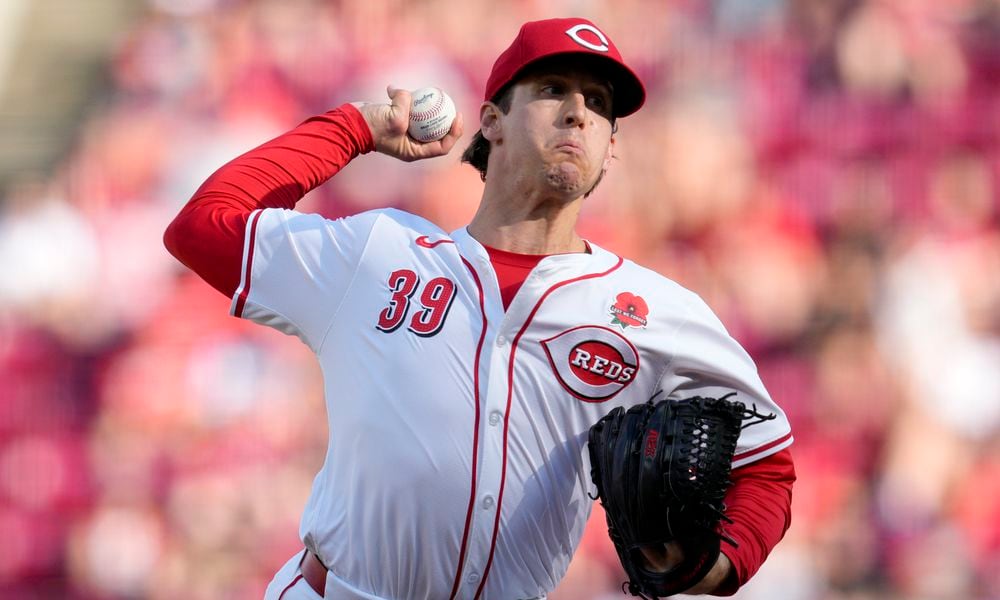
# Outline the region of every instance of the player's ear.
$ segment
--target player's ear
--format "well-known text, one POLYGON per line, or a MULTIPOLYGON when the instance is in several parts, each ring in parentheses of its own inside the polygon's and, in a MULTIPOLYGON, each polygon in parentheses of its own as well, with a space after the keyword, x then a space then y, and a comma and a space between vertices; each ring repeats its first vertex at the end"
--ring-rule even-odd
POLYGON ((502 113, 498 106, 491 102, 487 101, 482 103, 480 110, 480 130, 484 138, 491 142, 496 142, 500 140, 502 113))

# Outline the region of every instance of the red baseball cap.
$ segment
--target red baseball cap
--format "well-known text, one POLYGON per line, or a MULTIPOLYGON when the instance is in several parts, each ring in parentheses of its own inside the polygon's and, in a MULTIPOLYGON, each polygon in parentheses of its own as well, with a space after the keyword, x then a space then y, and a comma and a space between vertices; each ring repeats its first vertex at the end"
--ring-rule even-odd
POLYGON ((486 84, 485 100, 492 100, 505 86, 514 81, 527 66, 549 56, 574 54, 591 56, 605 64, 612 77, 614 117, 622 117, 634 113, 643 105, 645 98, 645 89, 640 79, 624 62, 617 48, 607 35, 588 20, 581 18, 562 18, 528 22, 523 25, 514 41, 496 60, 486 84))

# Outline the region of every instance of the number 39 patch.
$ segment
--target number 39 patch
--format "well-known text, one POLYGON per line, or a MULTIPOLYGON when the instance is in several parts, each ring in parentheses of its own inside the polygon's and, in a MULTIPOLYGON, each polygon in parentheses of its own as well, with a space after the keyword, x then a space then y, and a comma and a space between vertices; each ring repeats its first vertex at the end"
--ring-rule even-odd
MULTIPOLYGON (((448 314, 455 295, 456 286, 454 282, 444 277, 437 277, 428 281, 419 297, 420 310, 416 311, 409 323, 408 330, 417 335, 424 337, 436 335, 441 329, 448 314)), ((399 269, 390 274, 387 283, 390 294, 389 304, 379 312, 376 328, 385 333, 391 333, 397 330, 405 321, 410 309, 411 299, 418 290, 421 282, 418 274, 409 269, 399 269)))
POLYGON ((550 363, 562 386, 577 398, 587 402, 603 402, 613 397, 634 381, 639 370, 639 354, 635 347, 624 337, 611 329, 599 326, 582 326, 568 330, 541 342, 550 363))

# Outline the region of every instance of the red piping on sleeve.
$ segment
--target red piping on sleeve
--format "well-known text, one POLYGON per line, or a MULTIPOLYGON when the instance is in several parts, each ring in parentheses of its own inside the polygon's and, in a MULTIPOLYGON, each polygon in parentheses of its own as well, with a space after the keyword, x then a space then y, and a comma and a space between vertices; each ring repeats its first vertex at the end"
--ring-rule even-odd
POLYGON ((758 454, 764 454, 769 450, 790 440, 792 436, 791 431, 783 436, 759 447, 735 455, 733 459, 734 462, 750 458, 758 454))
POLYGON ((242 318, 245 305, 251 287, 252 279, 254 248, 256 233, 256 229, 261 213, 259 212, 254 212, 251 217, 249 242, 246 246, 245 254, 246 254, 245 267, 242 282, 236 293, 238 294, 233 312, 234 316, 242 318))

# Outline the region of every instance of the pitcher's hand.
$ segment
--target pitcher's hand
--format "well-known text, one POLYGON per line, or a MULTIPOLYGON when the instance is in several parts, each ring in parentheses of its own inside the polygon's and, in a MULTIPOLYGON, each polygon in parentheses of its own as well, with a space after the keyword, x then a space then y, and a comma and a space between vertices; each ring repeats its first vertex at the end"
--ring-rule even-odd
POLYGON ((461 113, 457 114, 449 132, 440 140, 425 143, 419 142, 407 135, 411 98, 410 91, 390 86, 386 88, 390 100, 390 104, 382 104, 359 102, 353 104, 359 110, 369 126, 377 151, 407 162, 440 156, 448 153, 463 134, 463 118, 461 113))

